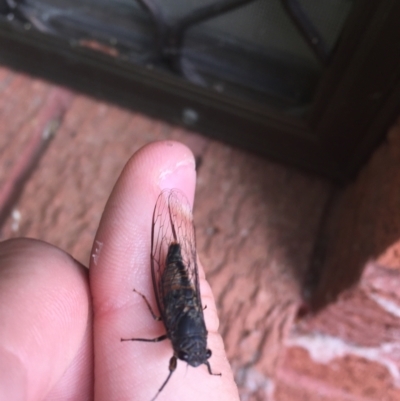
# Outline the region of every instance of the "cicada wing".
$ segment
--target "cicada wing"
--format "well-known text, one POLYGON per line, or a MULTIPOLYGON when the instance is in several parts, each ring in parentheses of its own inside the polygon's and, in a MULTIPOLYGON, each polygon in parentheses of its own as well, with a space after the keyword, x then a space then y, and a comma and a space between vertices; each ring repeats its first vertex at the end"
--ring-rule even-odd
POLYGON ((161 280, 162 274, 165 268, 165 264, 168 250, 168 245, 171 240, 171 233, 169 228, 170 222, 168 208, 168 200, 166 191, 164 191, 158 196, 153 214, 152 224, 151 247, 151 271, 154 291, 157 303, 161 316, 164 321, 165 308, 163 302, 163 298, 161 284, 161 280))
POLYGON ((189 202, 186 197, 180 190, 174 189, 169 189, 161 192, 157 200, 153 214, 152 233, 151 259, 152 275, 154 289, 160 312, 162 316, 165 310, 165 305, 163 305, 163 289, 161 285, 161 279, 165 266, 169 246, 173 243, 180 243, 182 260, 187 270, 187 275, 191 283, 197 294, 197 298, 201 308, 201 301, 199 287, 195 234, 192 211, 189 202))
POLYGON ((170 191, 168 204, 169 208, 169 213, 171 221, 171 229, 173 232, 174 240, 181 245, 181 253, 183 262, 187 270, 189 280, 196 291, 200 303, 200 297, 198 271, 197 260, 196 245, 195 230, 193 220, 193 216, 191 207, 186 197, 181 191, 175 189, 170 191))

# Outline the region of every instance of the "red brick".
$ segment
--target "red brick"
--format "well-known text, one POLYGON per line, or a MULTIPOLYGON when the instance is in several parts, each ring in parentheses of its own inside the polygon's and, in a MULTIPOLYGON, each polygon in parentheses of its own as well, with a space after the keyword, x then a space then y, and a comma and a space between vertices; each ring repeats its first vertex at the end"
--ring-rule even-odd
POLYGON ((367 266, 358 284, 340 295, 336 302, 332 303, 314 315, 299 321, 288 340, 288 347, 283 361, 277 372, 277 401, 291 400, 290 395, 296 387, 304 397, 299 399, 307 399, 363 401, 376 400, 392 401, 400 399, 400 269, 382 266, 371 262, 367 266))
MULTIPOLYGON (((400 399, 400 388, 393 383, 393 378, 386 366, 378 362, 350 354, 332 359, 323 364, 312 358, 306 349, 294 346, 287 349, 283 364, 277 371, 274 397, 276 401, 312 400, 329 401, 394 401, 400 399)), ((326 347, 330 347, 327 342, 326 347)))
POLYGON ((204 154, 204 162, 200 170, 195 208, 195 218, 197 230, 199 253, 215 296, 221 319, 220 331, 224 337, 227 354, 234 368, 237 382, 241 388, 243 399, 253 400, 264 399, 271 391, 273 377, 281 348, 301 300, 301 284, 309 262, 322 211, 330 189, 326 183, 293 170, 217 143, 212 143, 204 154))
POLYGON ((376 150, 365 167, 361 171, 355 181, 343 189, 329 215, 325 234, 326 250, 326 259, 322 268, 323 275, 314 300, 314 305, 320 306, 333 301, 339 293, 357 282, 368 262, 372 260, 385 266, 400 267, 400 215, 399 211, 400 197, 400 118, 395 125, 389 131, 387 140, 376 150))
MULTIPOLYGON (((3 239, 22 235, 41 239, 49 242, 69 252, 84 264, 88 263, 91 246, 100 217, 109 193, 125 163, 134 152, 148 142, 171 137, 173 129, 166 124, 82 96, 76 96, 46 153, 42 158, 36 171, 28 183, 20 200, 16 206, 21 216, 18 230, 10 218, 3 229, 3 239)), ((187 137, 194 143, 196 135, 192 134, 187 137)), ((184 135, 182 129, 174 135, 179 136, 184 135)))

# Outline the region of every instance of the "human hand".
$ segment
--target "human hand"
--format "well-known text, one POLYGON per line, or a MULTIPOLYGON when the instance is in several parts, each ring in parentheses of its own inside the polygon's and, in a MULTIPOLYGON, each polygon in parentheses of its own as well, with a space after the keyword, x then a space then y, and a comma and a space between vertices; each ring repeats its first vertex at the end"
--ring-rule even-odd
MULTIPOLYGON (((61 250, 43 242, 26 239, 9 240, 0 244, 0 400, 142 400, 151 401, 168 375, 168 365, 173 351, 169 340, 157 343, 121 342, 121 337, 156 337, 166 332, 163 324, 155 322, 142 298, 133 292, 133 287, 145 294, 154 309, 155 304, 150 271, 150 242, 152 213, 158 195, 164 188, 179 188, 193 203, 195 184, 195 169, 193 156, 187 148, 177 142, 158 142, 144 147, 134 155, 125 167, 107 203, 94 243, 89 271, 61 250)), ((209 362, 214 372, 220 372, 223 376, 210 376, 204 364, 195 369, 178 360, 178 367, 165 388, 158 396, 157 401, 180 400, 239 400, 238 394, 225 353, 221 337, 217 333, 218 319, 211 291, 204 278, 203 268, 199 266, 200 282, 206 324, 208 331, 208 347, 214 352, 209 362)))

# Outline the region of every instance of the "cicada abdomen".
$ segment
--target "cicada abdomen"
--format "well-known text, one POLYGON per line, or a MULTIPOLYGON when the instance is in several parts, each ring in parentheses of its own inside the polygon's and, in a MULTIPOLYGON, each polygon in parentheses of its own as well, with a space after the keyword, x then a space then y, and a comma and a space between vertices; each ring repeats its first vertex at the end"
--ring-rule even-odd
MULTIPOLYGON (((203 310, 200 293, 194 225, 190 204, 184 194, 177 189, 162 191, 157 200, 154 210, 152 222, 151 247, 151 270, 153 286, 158 307, 166 329, 166 334, 154 339, 133 338, 126 340, 139 341, 158 342, 167 338, 171 341, 174 352, 169 365, 169 374, 153 400, 157 397, 169 380, 177 365, 177 359, 181 359, 194 367, 205 364, 210 374, 215 375, 212 371, 208 360, 212 353, 207 347, 207 331, 204 320, 203 310)), ((156 317, 151 308, 146 298, 141 294, 154 317, 156 317)))

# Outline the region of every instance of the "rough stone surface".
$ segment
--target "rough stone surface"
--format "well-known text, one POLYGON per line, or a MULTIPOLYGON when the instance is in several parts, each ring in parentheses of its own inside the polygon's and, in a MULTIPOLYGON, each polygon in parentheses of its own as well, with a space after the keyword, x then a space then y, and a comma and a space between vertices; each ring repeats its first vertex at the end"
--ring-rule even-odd
POLYGON ((34 159, 36 154, 40 149, 47 138, 43 135, 47 120, 61 117, 70 97, 68 91, 55 87, 38 80, 33 80, 26 76, 14 73, 8 69, 0 67, 0 191, 0 211, 4 208, 7 200, 11 195, 14 186, 31 159, 34 159))
POLYGON ((392 378, 385 367, 379 363, 355 356, 350 354, 341 358, 333 358, 325 363, 319 363, 311 358, 307 350, 300 347, 291 347, 287 351, 283 366, 278 371, 276 377, 275 391, 272 399, 276 401, 375 401, 398 401, 400 396, 399 388, 393 385, 392 378))
MULTIPOLYGON (((39 164, 31 179, 26 185, 21 198, 14 208, 14 215, 18 214, 18 225, 11 216, 3 227, 2 238, 25 236, 37 238, 51 243, 67 251, 84 264, 88 264, 91 245, 106 201, 117 178, 125 163, 134 152, 148 142, 166 138, 179 138, 185 135, 183 129, 177 129, 175 133, 170 126, 124 110, 94 100, 83 96, 75 96, 55 136, 39 164)), ((192 147, 195 153, 204 146, 205 140, 188 133, 185 138, 188 145, 192 147)))
POLYGON ((330 212, 325 232, 326 258, 322 267, 323 274, 314 301, 315 305, 320 306, 332 301, 342 291, 357 282, 364 268, 371 259, 385 266, 400 266, 400 122, 400 118, 395 125, 389 131, 386 140, 375 152, 368 163, 361 171, 355 182, 348 185, 338 196, 330 212))
POLYGON ((301 286, 309 262, 323 207, 329 192, 329 185, 288 168, 277 165, 220 144, 212 142, 204 155, 204 161, 199 174, 195 213, 195 220, 197 224, 198 249, 220 311, 221 321, 220 331, 224 337, 228 356, 235 370, 236 379, 242 390, 242 399, 265 400, 272 391, 272 381, 282 343, 289 330, 301 300, 301 286))
POLYGON ((368 401, 377 400, 389 401, 400 400, 400 216, 399 212, 400 198, 400 119, 389 131, 387 139, 376 151, 355 181, 339 192, 330 211, 324 231, 325 255, 321 279, 313 303, 318 309, 318 313, 300 320, 293 326, 290 334, 286 339, 286 351, 276 371, 274 398, 277 401, 296 400, 330 400, 368 401))
POLYGON ((337 300, 315 315, 302 320, 292 329, 292 333, 288 337, 286 354, 277 372, 275 400, 279 401, 290 400, 295 391, 299 390, 299 400, 339 400, 360 401, 379 400, 392 401, 400 399, 400 269, 382 266, 375 263, 369 263, 364 272, 359 283, 353 288, 344 292, 337 300))
POLYGON ((337 301, 331 304, 311 318, 303 320, 298 327, 302 330, 328 334, 338 337, 347 342, 357 344, 364 347, 375 347, 385 343, 398 342, 400 350, 400 269, 381 266, 371 262, 366 268, 360 281, 355 287, 342 293, 337 301))

